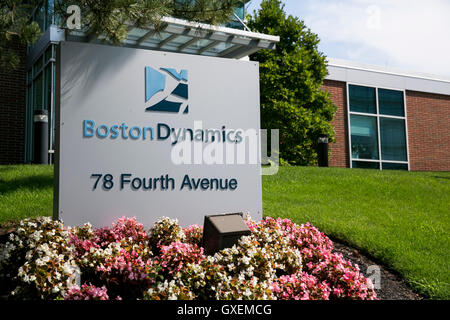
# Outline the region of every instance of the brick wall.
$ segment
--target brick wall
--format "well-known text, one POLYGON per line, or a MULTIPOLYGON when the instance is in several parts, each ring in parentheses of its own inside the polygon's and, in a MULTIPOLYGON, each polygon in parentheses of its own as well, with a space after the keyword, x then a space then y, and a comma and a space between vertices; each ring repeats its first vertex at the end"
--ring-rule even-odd
POLYGON ((347 110, 346 83, 338 81, 326 80, 324 82, 323 89, 329 92, 331 96, 331 99, 338 109, 336 114, 332 123, 334 127, 336 135, 336 143, 330 144, 331 155, 329 162, 330 166, 335 167, 350 167, 348 151, 349 150, 348 146, 347 115, 347 110))
POLYGON ((25 121, 26 99, 26 47, 18 45, 14 45, 9 48, 20 55, 22 62, 18 69, 13 71, 0 68, 0 164, 7 164, 24 163, 25 133, 25 121))
POLYGON ((411 91, 406 91, 406 100, 408 129, 411 171, 450 171, 450 95, 442 95, 411 91))

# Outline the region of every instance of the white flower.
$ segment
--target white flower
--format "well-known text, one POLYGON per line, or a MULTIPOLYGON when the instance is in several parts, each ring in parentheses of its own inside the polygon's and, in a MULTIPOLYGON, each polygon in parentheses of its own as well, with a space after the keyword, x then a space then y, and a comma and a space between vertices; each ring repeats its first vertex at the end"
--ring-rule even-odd
POLYGON ((249 257, 245 256, 242 258, 242 262, 246 265, 248 265, 249 264, 251 259, 249 257))

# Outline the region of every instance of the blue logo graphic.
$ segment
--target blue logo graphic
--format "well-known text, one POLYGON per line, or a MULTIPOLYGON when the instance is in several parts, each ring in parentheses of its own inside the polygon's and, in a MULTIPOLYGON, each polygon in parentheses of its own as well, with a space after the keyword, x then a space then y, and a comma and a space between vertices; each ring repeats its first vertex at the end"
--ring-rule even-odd
POLYGON ((160 112, 179 113, 182 106, 186 105, 182 114, 188 114, 189 110, 189 106, 187 105, 188 99, 188 71, 183 69, 179 72, 172 68, 160 68, 161 72, 151 67, 145 67, 145 101, 146 103, 158 93, 166 91, 167 81, 167 74, 176 81, 176 87, 168 94, 164 98, 158 102, 153 102, 152 105, 146 108, 146 112, 160 112))

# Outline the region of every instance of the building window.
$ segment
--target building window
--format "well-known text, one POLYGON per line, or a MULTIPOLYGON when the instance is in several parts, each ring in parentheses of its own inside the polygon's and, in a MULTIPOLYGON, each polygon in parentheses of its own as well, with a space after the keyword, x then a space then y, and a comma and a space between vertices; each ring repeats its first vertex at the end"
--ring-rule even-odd
POLYGON ((37 7, 35 7, 33 11, 31 16, 31 20, 37 22, 41 30, 44 32, 53 24, 54 24, 53 9, 54 5, 53 0, 42 0, 37 7))
POLYGON ((403 117, 405 116, 404 109, 404 99, 402 91, 398 91, 383 89, 378 89, 379 105, 379 113, 382 115, 387 115, 403 117))
POLYGON ((370 87, 348 84, 348 107, 350 130, 350 146, 351 168, 367 168, 385 170, 408 170, 409 168, 407 141, 405 100, 404 102, 404 91, 370 87))
POLYGON ((56 49, 54 44, 50 44, 27 72, 27 98, 25 139, 26 143, 25 154, 25 162, 29 163, 33 161, 33 138, 33 123, 34 111, 43 109, 48 111, 49 117, 49 145, 50 149, 53 149, 54 141, 54 103, 55 59, 56 49))
POLYGON ((375 117, 370 117, 352 114, 350 117, 351 128, 352 150, 352 158, 356 159, 377 160, 379 159, 378 148, 378 140, 377 123, 375 117))
POLYGON ((363 113, 376 114, 376 92, 374 88, 363 87, 361 86, 349 85, 350 109, 350 111, 363 113))

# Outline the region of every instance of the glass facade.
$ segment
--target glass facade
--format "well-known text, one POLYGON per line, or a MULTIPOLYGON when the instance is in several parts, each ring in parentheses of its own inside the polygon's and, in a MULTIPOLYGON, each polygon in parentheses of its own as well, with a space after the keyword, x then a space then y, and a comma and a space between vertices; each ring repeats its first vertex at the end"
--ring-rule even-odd
MULTIPOLYGON (((47 110, 49 115, 49 143, 50 153, 52 152, 54 144, 54 89, 55 67, 55 44, 49 43, 42 53, 33 63, 27 72, 27 94, 25 140, 25 163, 29 163, 33 161, 33 150, 34 146, 33 139, 33 119, 35 110, 47 110)), ((42 0, 38 6, 32 11, 31 20, 37 22, 43 33, 55 22, 53 12, 54 0, 42 0)), ((33 47, 28 47, 28 52, 32 51, 33 47)))
POLYGON ((54 0, 42 0, 39 6, 33 11, 32 18, 31 16, 32 20, 33 21, 37 22, 41 30, 44 32, 50 27, 50 25, 54 24, 53 15, 53 6, 54 0))
MULTIPOLYGON (((54 93, 56 53, 56 43, 49 43, 37 59, 35 59, 27 71, 27 95, 25 141, 25 162, 29 163, 33 161, 33 123, 34 111, 43 109, 48 111, 49 119, 49 153, 52 154, 54 147, 55 124, 54 117, 54 107, 55 93, 54 93)), ((31 20, 36 22, 44 33, 50 26, 55 24, 55 19, 58 19, 53 14, 54 0, 42 0, 38 6, 32 11, 31 20)), ((239 21, 245 18, 245 0, 241 5, 234 10, 239 19, 232 15, 227 27, 243 29, 244 27, 239 21)), ((176 39, 180 41, 179 46, 186 42, 191 38, 180 36, 176 39)), ((227 49, 231 44, 225 43, 220 45, 227 49)), ((28 47, 28 53, 32 51, 34 47, 28 47)), ((213 42, 213 41, 205 39, 204 41, 213 42)), ((51 163, 52 157, 49 157, 51 163)))
POLYGON ((406 134, 405 133, 405 120, 401 119, 397 119, 385 118, 381 117, 379 121, 380 121, 380 129, 381 151, 382 160, 402 161, 407 162, 406 134))
POLYGON ((380 114, 385 115, 404 117, 404 103, 403 99, 404 99, 402 91, 398 91, 383 89, 378 89, 380 114))
POLYGON ((361 86, 349 85, 350 110, 350 111, 355 112, 365 113, 376 114, 376 93, 375 88, 363 87, 361 86))
POLYGON ((361 86, 348 84, 348 106, 350 129, 351 162, 353 168, 368 168, 386 170, 409 170, 407 147, 406 120, 405 113, 404 92, 402 91, 361 86))
POLYGON ((49 146, 51 150, 53 150, 54 142, 54 90, 55 68, 55 58, 56 50, 54 44, 50 44, 38 59, 34 63, 32 67, 28 70, 27 77, 27 96, 26 117, 25 162, 28 163, 32 162, 33 152, 33 119, 35 110, 47 110, 49 115, 49 146))
POLYGON ((230 22, 226 24, 226 28, 227 27, 238 29, 242 29, 241 30, 245 29, 241 22, 240 23, 239 19, 243 21, 245 20, 245 14, 246 16, 245 7, 244 1, 240 6, 236 8, 234 12, 237 15, 235 16, 233 15, 230 20, 232 20, 230 22))
POLYGON ((379 159, 378 148, 378 142, 377 123, 375 117, 371 117, 356 115, 351 115, 351 121, 350 119, 351 127, 352 151, 352 158, 357 159, 366 159, 370 160, 379 159))
POLYGON ((380 167, 379 162, 369 162, 357 161, 353 161, 352 164, 352 168, 369 169, 380 169, 380 167))

